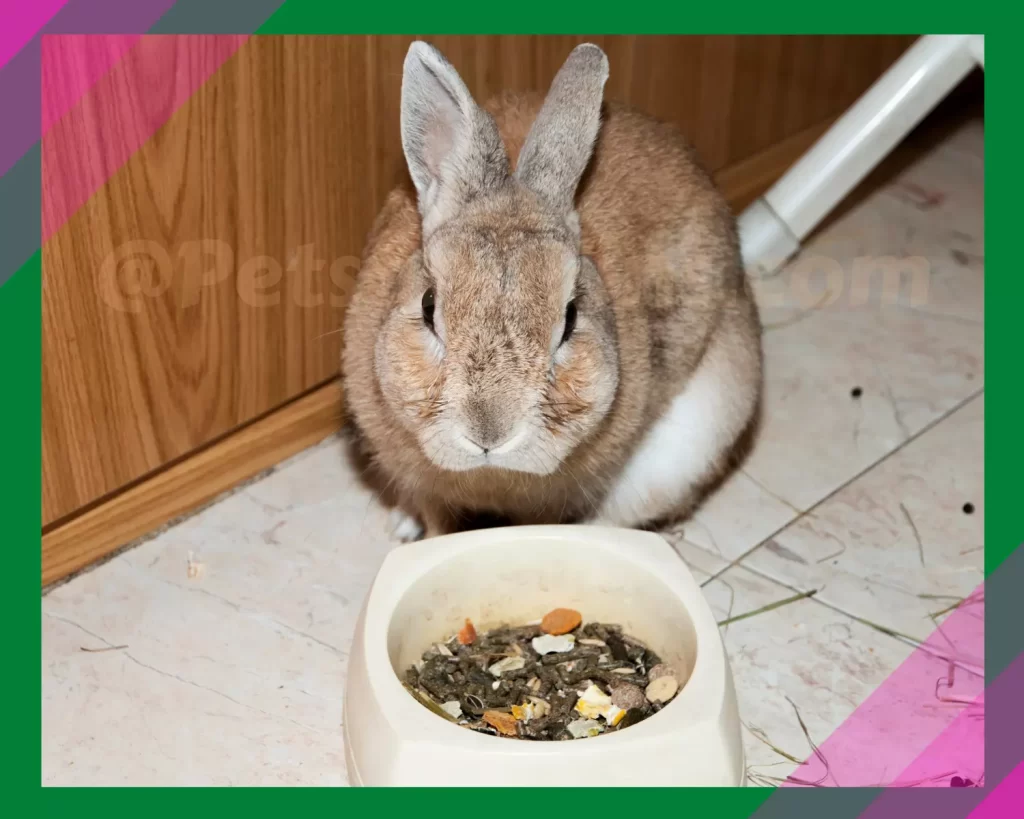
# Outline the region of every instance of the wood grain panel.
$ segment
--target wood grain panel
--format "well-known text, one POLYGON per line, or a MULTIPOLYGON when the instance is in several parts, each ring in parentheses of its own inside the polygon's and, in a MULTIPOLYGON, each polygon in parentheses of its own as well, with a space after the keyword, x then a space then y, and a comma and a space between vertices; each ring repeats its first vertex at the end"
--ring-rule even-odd
MULTIPOLYGON (((239 50, 43 248, 43 522, 50 525, 332 377, 337 372, 341 322, 350 280, 367 231, 388 190, 404 174, 398 128, 401 65, 411 37, 254 37, 239 50)), ((444 51, 480 99, 506 88, 545 88, 574 44, 593 39, 607 50, 612 66, 607 95, 679 124, 712 169, 725 171, 843 111, 912 40, 907 37, 576 37, 446 36, 429 38, 444 51)), ((98 100, 94 118, 43 143, 43 161, 54 179, 74 176, 80 140, 99 139, 128 114, 113 101, 98 100)), ((123 75, 129 96, 159 93, 149 72, 123 75)), ((170 57, 186 65, 195 57, 184 46, 170 57)))

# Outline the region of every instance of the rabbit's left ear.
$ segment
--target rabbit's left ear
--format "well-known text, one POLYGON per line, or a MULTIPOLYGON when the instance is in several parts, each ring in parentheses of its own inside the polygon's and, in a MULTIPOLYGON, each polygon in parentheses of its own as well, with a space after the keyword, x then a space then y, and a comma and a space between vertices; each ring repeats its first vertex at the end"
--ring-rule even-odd
POLYGON ((455 214, 462 205, 480 193, 505 183, 508 177, 508 159, 493 118, 476 104, 454 67, 433 47, 423 42, 413 42, 405 58, 401 98, 401 136, 408 167, 418 194, 418 201, 425 235, 455 214))
POLYGON ((600 112, 604 86, 609 74, 608 58, 597 45, 583 44, 574 49, 556 76, 538 116, 531 128, 519 157, 515 175, 520 182, 561 210, 572 211, 576 189, 590 158, 600 125, 600 112))

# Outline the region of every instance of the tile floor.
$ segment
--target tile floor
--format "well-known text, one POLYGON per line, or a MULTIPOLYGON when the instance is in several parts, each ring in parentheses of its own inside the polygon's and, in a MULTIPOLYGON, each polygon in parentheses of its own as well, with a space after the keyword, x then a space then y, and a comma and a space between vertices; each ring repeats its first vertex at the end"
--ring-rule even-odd
MULTIPOLYGON (((722 627, 742 706, 751 783, 766 784, 796 767, 770 746, 802 760, 812 751, 793 711, 796 704, 811 736, 821 742, 912 651, 912 643, 867 625, 867 621, 921 640, 935 627, 928 614, 973 591, 983 576, 983 124, 969 119, 835 218, 783 273, 756 282, 764 316, 767 388, 764 426, 751 457, 692 520, 666 534, 701 581, 720 620, 815 588, 817 595, 722 627), (901 266, 906 274, 898 292, 881 274, 901 266)), ((388 548, 384 512, 350 472, 333 438, 187 520, 45 595, 43 602, 43 783, 54 785, 340 785, 346 782, 340 724, 348 645, 363 596, 388 548), (189 556, 199 572, 189 577, 189 556)))

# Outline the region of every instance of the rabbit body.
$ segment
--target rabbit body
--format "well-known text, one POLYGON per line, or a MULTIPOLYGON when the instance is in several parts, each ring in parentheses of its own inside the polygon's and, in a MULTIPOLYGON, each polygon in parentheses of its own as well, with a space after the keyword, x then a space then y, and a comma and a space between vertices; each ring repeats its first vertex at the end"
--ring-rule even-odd
POLYGON ((705 488, 725 474, 739 440, 756 415, 761 389, 760 324, 739 251, 734 220, 722 197, 677 129, 624 107, 600 102, 608 61, 594 45, 574 50, 546 96, 505 93, 479 109, 451 67, 431 47, 416 43, 407 57, 403 87, 403 142, 415 188, 392 191, 371 233, 346 321, 343 366, 346 408, 354 442, 399 510, 394 531, 404 539, 455 531, 473 514, 490 513, 514 523, 590 522, 635 527, 689 514, 705 488))

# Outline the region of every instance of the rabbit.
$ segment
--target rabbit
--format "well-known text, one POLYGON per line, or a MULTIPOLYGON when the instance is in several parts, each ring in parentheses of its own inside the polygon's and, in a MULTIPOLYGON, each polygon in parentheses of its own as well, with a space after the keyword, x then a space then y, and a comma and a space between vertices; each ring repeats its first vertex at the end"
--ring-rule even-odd
POLYGON ((389 492, 393 535, 404 541, 459 531, 473 515, 486 514, 511 524, 586 523, 623 527, 646 527, 687 517, 710 486, 726 474, 761 405, 762 365, 760 320, 741 260, 734 217, 678 130, 625 107, 602 102, 610 65, 602 49, 589 43, 574 48, 545 96, 505 93, 481 108, 454 69, 432 45, 414 41, 405 58, 401 92, 400 135, 411 182, 391 192, 370 233, 345 321, 342 369, 345 410, 354 446, 389 492))

